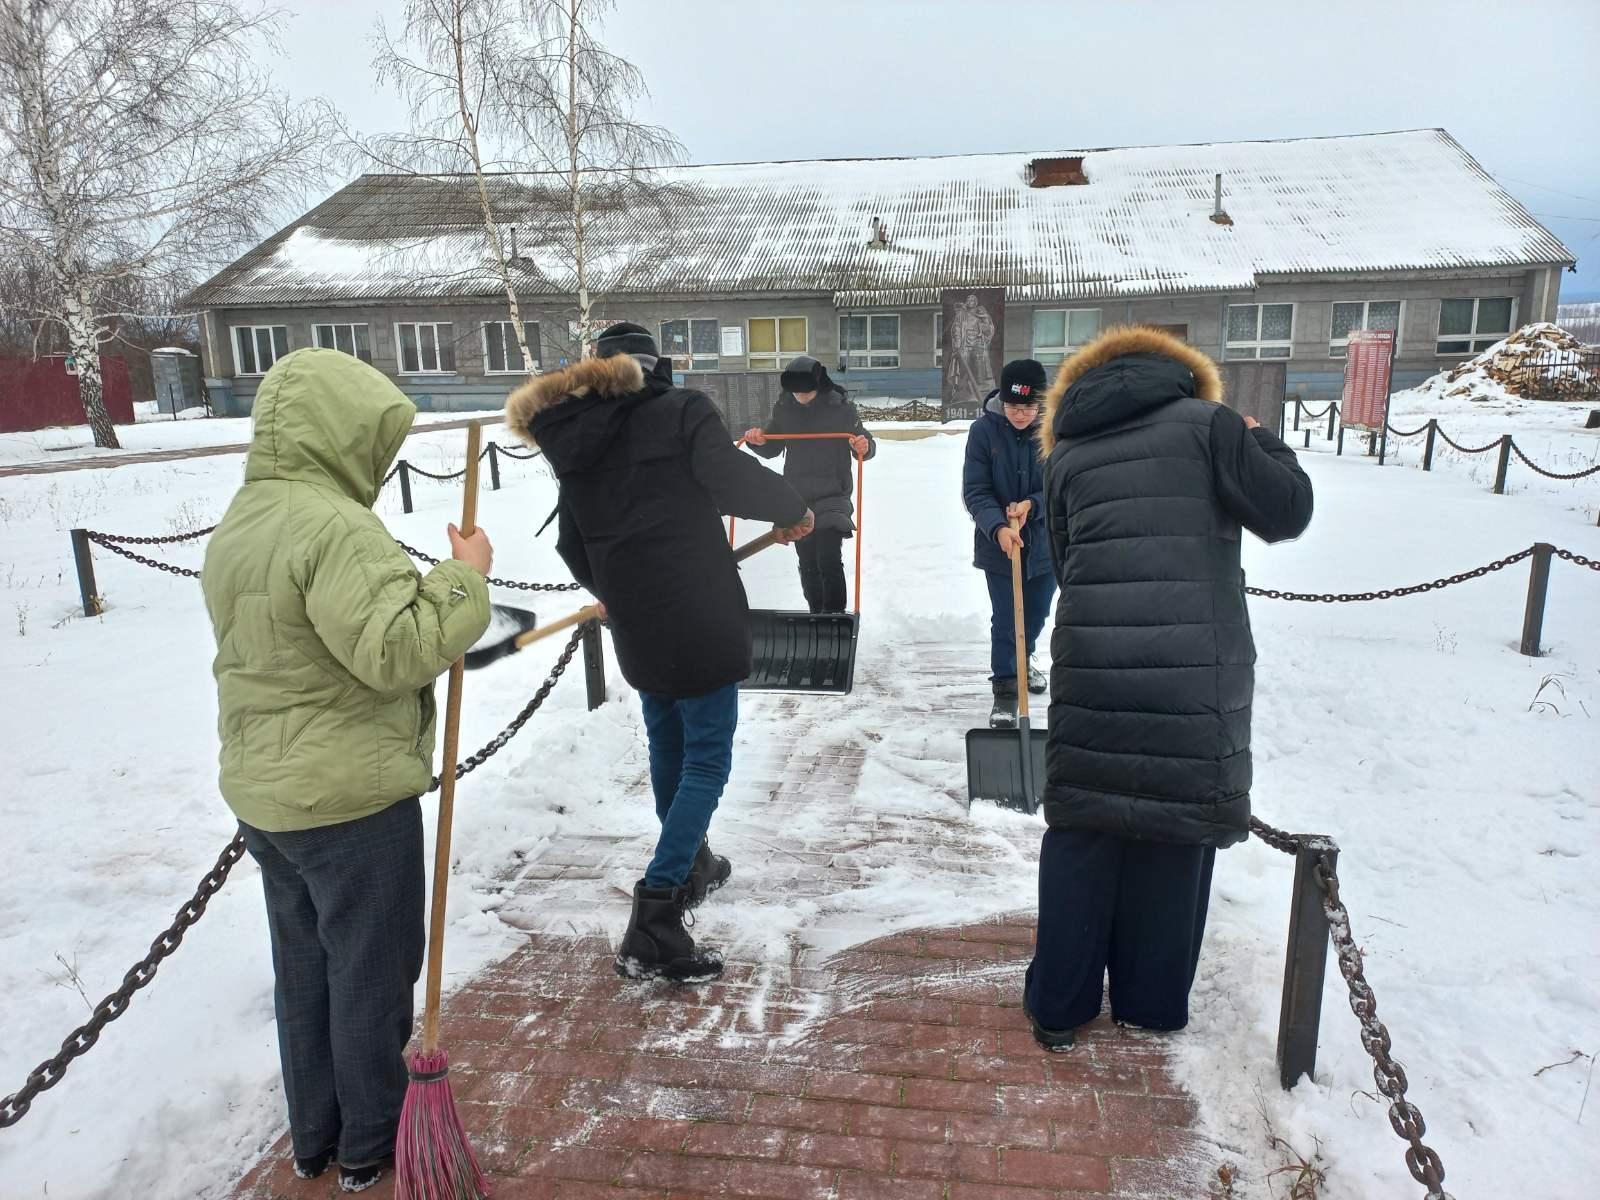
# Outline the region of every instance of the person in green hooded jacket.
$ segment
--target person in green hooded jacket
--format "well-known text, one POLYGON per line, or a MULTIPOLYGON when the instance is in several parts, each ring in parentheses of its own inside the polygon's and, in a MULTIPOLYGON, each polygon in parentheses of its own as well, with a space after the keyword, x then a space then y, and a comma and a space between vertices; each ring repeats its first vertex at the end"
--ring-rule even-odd
POLYGON ((304 349, 285 356, 268 371, 257 392, 244 483, 209 541, 201 583, 215 636, 221 790, 261 871, 272 946, 279 1045, 297 1174, 311 1179, 339 1162, 341 1189, 356 1192, 377 1182, 393 1149, 407 1078, 403 1052, 412 1030, 412 997, 424 954, 425 873, 420 795, 431 784, 435 738, 434 683, 488 628, 491 548, 481 529, 466 539, 449 527, 453 556, 422 576, 370 508, 415 418, 415 406, 378 370, 336 350, 304 349))

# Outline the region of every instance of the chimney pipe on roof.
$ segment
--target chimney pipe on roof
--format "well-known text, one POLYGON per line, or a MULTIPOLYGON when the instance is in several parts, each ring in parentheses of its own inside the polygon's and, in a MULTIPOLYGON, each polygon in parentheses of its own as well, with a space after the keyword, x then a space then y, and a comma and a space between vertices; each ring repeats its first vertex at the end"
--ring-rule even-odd
POLYGON ((515 262, 519 259, 517 236, 517 227, 513 224, 510 228, 510 261, 515 262))
POLYGON ((1232 218, 1224 211, 1222 203, 1222 175, 1219 171, 1215 176, 1215 191, 1214 210, 1210 217, 1213 222, 1222 225, 1233 225, 1232 218))

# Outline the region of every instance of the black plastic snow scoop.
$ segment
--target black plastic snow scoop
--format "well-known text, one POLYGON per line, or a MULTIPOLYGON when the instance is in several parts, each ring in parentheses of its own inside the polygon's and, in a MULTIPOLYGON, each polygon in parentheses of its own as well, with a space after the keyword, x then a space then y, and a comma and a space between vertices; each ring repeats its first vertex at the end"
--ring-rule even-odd
MULTIPOLYGON (((1029 701, 1021 555, 1018 550, 1011 554, 1017 665, 1018 720, 1016 729, 981 728, 968 730, 966 738, 969 807, 973 801, 984 800, 1031 815, 1037 812, 1043 799, 1047 731, 1030 729, 1029 701)), ((1012 530, 1019 530, 1021 522, 1013 520, 1012 530)))
MULTIPOLYGON (((601 617, 600 605, 588 605, 547 625, 539 626, 536 612, 511 606, 493 605, 491 611, 491 622, 485 633, 464 656, 465 669, 474 670, 489 665, 555 633, 601 617)), ((735 561, 741 561, 777 543, 778 531, 774 529, 739 548, 734 555, 735 561)))
POLYGON ((739 686, 745 691, 823 694, 848 694, 852 688, 856 655, 859 613, 820 614, 766 610, 751 610, 753 671, 739 686))

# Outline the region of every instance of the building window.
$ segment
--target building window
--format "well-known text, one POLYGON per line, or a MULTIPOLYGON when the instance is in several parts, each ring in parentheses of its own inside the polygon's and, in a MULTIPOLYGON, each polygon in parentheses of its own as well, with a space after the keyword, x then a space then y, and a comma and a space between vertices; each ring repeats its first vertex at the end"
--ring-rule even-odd
POLYGON ((1033 314, 1033 358, 1045 366, 1054 366, 1098 335, 1100 324, 1100 311, 1092 310, 1038 310, 1033 314))
POLYGON ((718 369, 720 352, 719 323, 716 319, 685 319, 660 322, 660 347, 663 354, 671 357, 677 370, 714 371, 718 369))
POLYGON ((851 369, 880 369, 899 367, 900 319, 897 314, 844 315, 839 318, 839 346, 842 364, 851 369))
POLYGON ((366 323, 354 324, 318 324, 313 326, 314 343, 318 348, 334 349, 358 358, 370 364, 372 360, 368 328, 366 323))
POLYGON ((942 368, 943 358, 943 311, 937 311, 934 315, 934 365, 942 368))
POLYGON ((453 373, 456 369, 452 323, 396 323, 396 336, 397 355, 401 374, 430 374, 453 373))
POLYGON ((1228 309, 1225 359, 1286 359, 1292 356, 1294 304, 1290 303, 1270 304, 1230 305, 1228 309))
POLYGON ((513 374, 520 375, 539 372, 541 368, 540 328, 538 322, 524 322, 524 336, 530 352, 534 357, 531 368, 525 366, 521 349, 516 339, 514 322, 505 321, 486 322, 482 327, 485 374, 513 374))
POLYGON ((1401 309, 1401 300, 1388 301, 1338 302, 1333 303, 1329 352, 1331 357, 1338 358, 1346 357, 1349 337, 1352 332, 1362 330, 1386 330, 1395 332, 1397 354, 1401 309))
POLYGON ((749 370, 766 371, 780 370, 788 359, 808 351, 808 320, 803 317, 750 318, 748 325, 749 370))
POLYGON ((289 352, 286 325, 233 327, 236 374, 242 376, 263 376, 276 360, 289 352))
POLYGON ((1441 301, 1438 329, 1437 355, 1460 355, 1480 353, 1511 334, 1514 314, 1514 301, 1510 298, 1487 298, 1483 299, 1449 299, 1441 301))

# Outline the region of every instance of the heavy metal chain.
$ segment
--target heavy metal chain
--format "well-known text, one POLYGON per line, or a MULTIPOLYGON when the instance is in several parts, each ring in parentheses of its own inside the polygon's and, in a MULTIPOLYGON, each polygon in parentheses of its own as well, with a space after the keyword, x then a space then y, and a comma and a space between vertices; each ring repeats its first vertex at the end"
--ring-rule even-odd
MULTIPOLYGON (((572 634, 548 676, 533 697, 505 728, 483 747, 457 765, 455 776, 458 780, 484 764, 501 750, 516 736, 531 717, 538 711, 567 669, 584 637, 584 626, 579 626, 572 634)), ((443 780, 436 776, 430 784, 427 792, 437 791, 443 780)))
POLYGON ((524 451, 502 445, 498 443, 493 443, 499 455, 523 461, 530 460, 541 456, 543 452, 537 449, 532 449, 524 451))
POLYGON ((1319 420, 1327 415, 1334 410, 1338 405, 1334 402, 1330 402, 1321 412, 1313 413, 1309 411, 1306 407, 1302 405, 1300 410, 1302 419, 1313 421, 1319 420))
MULTIPOLYGON (((182 568, 172 564, 146 557, 124 547, 102 535, 91 531, 87 533, 89 540, 104 548, 138 563, 169 574, 198 579, 201 573, 197 570, 182 568)), ((160 539, 139 539, 140 544, 160 544, 160 539)))
POLYGON ((241 834, 235 837, 223 851, 212 870, 203 878, 193 897, 180 908, 172 924, 153 941, 148 954, 127 971, 120 986, 97 1005, 90 1020, 76 1029, 64 1040, 58 1053, 35 1068, 19 1091, 0 1100, 0 1128, 11 1127, 27 1114, 35 1097, 58 1083, 71 1063, 95 1045, 106 1025, 121 1016, 127 1009, 135 992, 147 986, 155 977, 160 963, 179 947, 186 931, 205 913, 209 901, 224 885, 232 868, 246 851, 241 834))
POLYGON ((411 472, 436 481, 451 481, 462 478, 466 472, 465 468, 450 474, 439 474, 428 471, 413 464, 405 464, 411 472))
MULTIPOLYGON (((487 582, 493 585, 515 590, 534 592, 562 593, 582 590, 582 585, 575 582, 567 584, 546 584, 525 582, 489 577, 487 582)), ((435 567, 441 561, 397 539, 396 544, 410 556, 435 567)))
POLYGON ((1600 471, 1600 463, 1580 471, 1571 473, 1553 472, 1541 467, 1530 460, 1513 441, 1511 448, 1513 452, 1522 463, 1539 475, 1555 480, 1568 481, 1584 478, 1600 471))
POLYGON ((1257 838, 1273 848, 1285 853, 1292 855, 1297 854, 1299 843, 1297 836, 1269 825, 1252 815, 1249 821, 1249 829, 1257 838))
POLYGON ((176 544, 191 541, 206 536, 215 531, 218 526, 214 525, 199 530, 167 537, 144 537, 122 536, 93 531, 85 531, 90 539, 102 544, 117 543, 128 545, 161 545, 176 544))
POLYGON ((1402 439, 1418 436, 1426 432, 1429 426, 1425 425, 1413 431, 1403 431, 1396 429, 1392 424, 1388 424, 1387 429, 1389 436, 1402 439))
POLYGON ((1600 572, 1600 560, 1591 559, 1583 555, 1560 548, 1554 548, 1553 553, 1557 557, 1573 563, 1576 565, 1600 572))
POLYGON ((1389 1118, 1396 1135, 1410 1143, 1404 1157, 1412 1177, 1427 1188, 1427 1200, 1451 1200, 1442 1187, 1446 1172, 1438 1154, 1421 1141, 1427 1130, 1421 1111, 1406 1098, 1408 1080, 1402 1064, 1391 1057, 1391 1036, 1376 1014, 1376 997, 1364 974, 1363 956, 1354 941, 1347 909, 1342 901, 1336 868, 1323 855, 1314 870, 1315 879, 1324 894, 1323 908, 1342 973, 1350 989, 1350 1007, 1361 1025, 1361 1041, 1374 1062, 1374 1078, 1379 1091, 1390 1101, 1389 1118))
POLYGON ((1522 551, 1471 570, 1418 585, 1358 593, 1301 593, 1251 587, 1244 589, 1251 595, 1293 601, 1332 603, 1383 600, 1428 592, 1482 577, 1528 558, 1535 552, 1532 546, 1522 551))
MULTIPOLYGON (((147 986, 155 977, 159 964, 179 947, 186 931, 202 917, 210 899, 222 888, 232 868, 246 852, 243 837, 239 834, 226 846, 211 872, 202 880, 195 894, 179 911, 171 926, 155 939, 148 955, 128 970, 120 987, 97 1005, 90 1020, 65 1038, 58 1053, 35 1068, 19 1091, 0 1100, 0 1129, 12 1126, 26 1115, 37 1095, 59 1083, 71 1062, 95 1046, 105 1026, 125 1013, 135 992, 147 986)), ((584 635, 582 626, 575 630, 547 678, 529 702, 495 738, 456 767, 457 780, 481 766, 505 747, 538 711, 569 666, 584 635)), ((435 776, 428 789, 430 793, 440 788, 441 778, 435 776)))
POLYGON ((1451 439, 1441 427, 1438 431, 1438 436, 1448 445, 1462 453, 1472 455, 1488 452, 1497 448, 1499 444, 1499 438, 1483 447, 1473 448, 1465 447, 1451 439))

